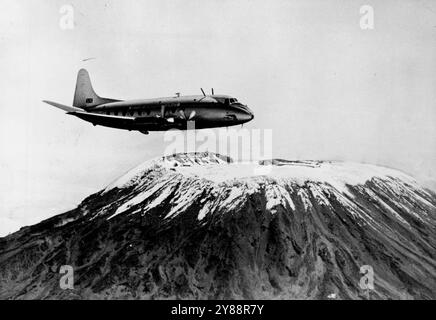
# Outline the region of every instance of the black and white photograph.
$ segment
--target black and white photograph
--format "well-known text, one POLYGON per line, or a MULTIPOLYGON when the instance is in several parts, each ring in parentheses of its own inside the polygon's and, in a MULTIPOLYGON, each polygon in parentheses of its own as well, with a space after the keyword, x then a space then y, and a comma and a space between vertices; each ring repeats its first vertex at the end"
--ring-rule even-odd
POLYGON ((0 300, 142 300, 167 301, 157 311, 162 318, 263 318, 277 306, 297 300, 324 300, 323 305, 334 304, 333 300, 436 300, 436 0, 268 0, 92 0, 1 0, 0 21, 0 300))

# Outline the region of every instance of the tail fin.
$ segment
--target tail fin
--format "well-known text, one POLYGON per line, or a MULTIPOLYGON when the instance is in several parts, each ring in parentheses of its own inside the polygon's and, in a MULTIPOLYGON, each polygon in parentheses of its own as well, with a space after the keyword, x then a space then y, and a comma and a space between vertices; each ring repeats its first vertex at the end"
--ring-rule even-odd
POLYGON ((88 107, 91 107, 110 102, 119 101, 119 100, 105 98, 99 97, 94 91, 90 79, 88 72, 84 69, 80 69, 78 73, 73 103, 73 106, 85 109, 88 107))

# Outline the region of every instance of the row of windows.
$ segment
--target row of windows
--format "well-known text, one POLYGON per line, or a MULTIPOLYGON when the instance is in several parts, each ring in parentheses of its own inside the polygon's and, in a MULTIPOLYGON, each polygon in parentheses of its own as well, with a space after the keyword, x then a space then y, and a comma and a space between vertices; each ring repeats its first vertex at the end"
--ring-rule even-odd
POLYGON ((106 110, 106 115, 123 116, 137 116, 150 115, 150 110, 142 111, 126 110, 120 111, 116 111, 106 110))
MULTIPOLYGON (((150 115, 151 111, 152 110, 148 109, 146 110, 127 110, 117 111, 107 110, 105 111, 106 115, 123 116, 141 116, 150 115)), ((167 113, 176 113, 177 109, 175 108, 168 108, 164 110, 167 113)), ((184 108, 180 109, 184 111, 184 108)))

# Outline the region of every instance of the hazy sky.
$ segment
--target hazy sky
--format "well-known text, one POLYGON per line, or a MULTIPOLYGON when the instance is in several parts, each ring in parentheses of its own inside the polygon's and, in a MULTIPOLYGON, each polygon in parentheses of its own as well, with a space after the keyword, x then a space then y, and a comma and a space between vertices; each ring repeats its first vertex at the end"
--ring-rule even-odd
POLYGON ((86 196, 99 190, 125 171, 143 161, 163 154, 163 133, 152 133, 147 136, 138 133, 93 126, 41 102, 43 98, 71 105, 78 68, 88 68, 95 91, 102 96, 125 99, 200 93, 199 88, 214 87, 216 92, 235 96, 254 110, 255 118, 246 128, 273 129, 273 156, 291 159, 335 159, 361 161, 398 168, 429 184, 436 180, 436 1, 264 1, 188 1, 31 1, 3 0, 0 15, 0 234, 32 223, 74 207, 86 196), (360 7, 366 4, 374 7, 375 29, 366 31, 360 28, 360 7), (60 28, 61 9, 66 4, 74 7, 74 29, 60 28), (85 62, 81 60, 96 57, 85 62))

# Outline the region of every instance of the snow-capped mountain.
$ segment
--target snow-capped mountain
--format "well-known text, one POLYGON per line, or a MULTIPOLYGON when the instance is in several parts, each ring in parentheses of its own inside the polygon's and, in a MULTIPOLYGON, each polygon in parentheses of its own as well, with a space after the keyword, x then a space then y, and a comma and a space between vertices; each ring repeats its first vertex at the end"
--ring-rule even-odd
POLYGON ((205 299, 213 298, 322 299, 436 299, 436 195, 418 184, 412 177, 396 170, 364 164, 336 162, 271 160, 252 163, 235 163, 230 158, 210 153, 176 155, 148 161, 127 173, 99 192, 88 197, 75 209, 0 239, 0 298, 182 298, 205 299), (72 265, 74 272, 74 289, 61 290, 59 268, 63 265, 72 265), (374 290, 360 287, 362 266, 370 266, 374 272, 374 290))

